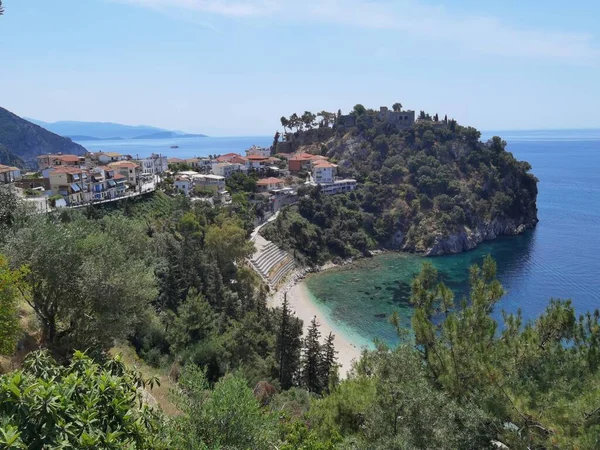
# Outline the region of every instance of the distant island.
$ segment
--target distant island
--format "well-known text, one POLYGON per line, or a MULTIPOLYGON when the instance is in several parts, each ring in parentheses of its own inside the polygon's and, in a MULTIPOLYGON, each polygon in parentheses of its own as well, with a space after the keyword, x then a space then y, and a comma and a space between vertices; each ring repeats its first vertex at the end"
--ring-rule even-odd
POLYGON ((76 141, 112 140, 129 139, 152 139, 200 137, 206 137, 206 135, 200 134, 190 134, 180 131, 169 130, 145 125, 135 126, 107 122, 60 121, 51 123, 33 119, 26 119, 60 136, 68 137, 76 141))
POLYGON ((473 127, 459 125, 455 120, 405 109, 398 103, 389 110, 386 106, 374 111, 357 104, 349 114, 327 112, 296 114, 281 118, 284 134, 276 133, 273 154, 311 153, 326 156, 334 163, 341 178, 356 179, 360 188, 344 196, 323 196, 316 188, 263 230, 265 237, 297 255, 303 255, 308 264, 321 264, 332 259, 368 255, 374 249, 394 249, 434 256, 471 250, 483 241, 503 235, 515 235, 534 227, 537 222, 537 178, 530 173, 531 167, 529 163, 516 160, 506 149, 506 142, 497 136, 484 143, 480 141, 481 133, 473 127))

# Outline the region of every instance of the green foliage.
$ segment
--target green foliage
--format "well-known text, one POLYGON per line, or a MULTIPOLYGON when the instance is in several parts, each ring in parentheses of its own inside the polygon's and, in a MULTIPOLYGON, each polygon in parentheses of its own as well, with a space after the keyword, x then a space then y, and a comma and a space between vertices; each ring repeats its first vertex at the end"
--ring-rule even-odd
POLYGON ((517 161, 506 149, 506 142, 496 136, 486 143, 480 142, 481 132, 471 127, 462 127, 452 121, 447 127, 445 122, 434 123, 423 111, 423 119, 410 128, 399 130, 379 120, 376 112, 357 105, 353 113, 356 117, 356 128, 335 127, 333 140, 327 140, 327 154, 338 162, 338 176, 357 179, 359 186, 356 192, 327 199, 315 192, 311 192, 309 198, 302 198, 297 207, 303 221, 292 213, 264 230, 266 236, 288 249, 295 250, 313 264, 320 264, 329 259, 357 256, 377 247, 401 249, 417 252, 428 252, 435 243, 456 234, 487 226, 495 220, 510 221, 530 227, 537 222, 537 180, 530 172, 529 164, 517 161))
POLYGON ((182 374, 180 381, 181 392, 178 396, 178 405, 183 413, 182 417, 177 418, 175 424, 177 448, 200 448, 257 449, 269 448, 276 439, 275 416, 263 410, 244 380, 232 375, 226 376, 215 385, 213 390, 209 390, 209 386, 204 373, 195 366, 187 366, 182 374))
POLYGON ((22 287, 23 279, 27 272, 26 267, 19 270, 11 270, 5 257, 0 254, 0 355, 11 355, 14 351, 16 342, 18 338, 20 330, 18 312, 18 303, 19 287, 22 287))
POLYGON ((101 365, 95 363, 83 353, 76 352, 68 366, 58 366, 46 352, 35 352, 27 357, 23 369, 0 377, 0 448, 44 449, 89 448, 116 449, 165 449, 172 448, 167 440, 161 416, 145 404, 139 389, 151 385, 155 381, 142 379, 139 374, 127 370, 118 358, 101 365))
POLYGON ((292 312, 289 307, 289 302, 285 293, 283 305, 281 309, 277 333, 276 356, 278 363, 278 378, 280 386, 284 389, 288 389, 292 387, 299 369, 300 359, 302 327, 302 321, 294 317, 292 312))
POLYGON ((226 184, 228 189, 232 194, 241 193, 253 193, 257 191, 257 185, 258 175, 254 172, 247 174, 240 172, 236 172, 226 179, 226 184))
POLYGON ((155 295, 153 274, 147 265, 148 238, 143 227, 121 218, 108 216, 97 222, 77 221, 68 223, 56 222, 44 217, 37 217, 26 227, 20 230, 8 240, 7 251, 13 264, 17 266, 27 265, 29 269, 24 278, 27 286, 21 289, 21 294, 34 311, 42 327, 42 340, 58 357, 66 357, 76 348, 88 348, 100 351, 110 348, 114 338, 125 338, 134 326, 140 313, 145 310, 155 295))

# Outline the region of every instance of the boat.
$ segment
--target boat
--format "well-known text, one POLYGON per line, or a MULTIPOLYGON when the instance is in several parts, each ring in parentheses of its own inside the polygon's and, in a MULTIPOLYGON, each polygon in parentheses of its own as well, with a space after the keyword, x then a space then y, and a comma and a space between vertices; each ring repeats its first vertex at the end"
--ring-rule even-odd
POLYGON ((171 145, 170 148, 172 149, 176 149, 180 147, 177 145, 171 145))

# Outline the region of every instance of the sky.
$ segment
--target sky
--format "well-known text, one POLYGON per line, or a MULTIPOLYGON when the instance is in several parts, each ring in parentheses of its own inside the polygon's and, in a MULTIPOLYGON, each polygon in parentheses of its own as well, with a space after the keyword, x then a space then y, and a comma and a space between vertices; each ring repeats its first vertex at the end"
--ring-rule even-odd
POLYGON ((501 1, 451 0, 4 0, 5 15, 0 17, 0 105, 17 114, 50 122, 61 120, 106 121, 135 125, 141 124, 219 136, 271 135, 280 126, 279 117, 306 111, 349 111, 357 102, 374 109, 400 101, 406 109, 442 114, 483 130, 574 128, 600 128, 600 1, 580 0, 574 3, 552 0, 505 0, 501 1))

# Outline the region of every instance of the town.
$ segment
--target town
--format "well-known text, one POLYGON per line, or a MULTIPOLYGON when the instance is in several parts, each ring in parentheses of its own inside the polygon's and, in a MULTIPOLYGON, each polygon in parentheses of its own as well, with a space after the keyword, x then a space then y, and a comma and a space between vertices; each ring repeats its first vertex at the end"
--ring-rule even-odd
POLYGON ((139 159, 113 152, 88 152, 83 156, 67 154, 45 154, 37 157, 37 172, 24 172, 16 167, 0 165, 0 184, 13 186, 21 197, 35 204, 41 213, 58 208, 76 208, 86 205, 116 201, 149 193, 161 188, 171 194, 181 194, 194 200, 202 200, 215 204, 227 204, 231 202, 231 194, 227 187, 227 179, 238 174, 252 176, 256 181, 257 195, 268 202, 268 211, 272 213, 284 206, 295 203, 298 197, 298 189, 303 186, 312 187, 319 186, 324 194, 334 194, 352 191, 356 188, 356 180, 337 178, 337 165, 329 161, 327 157, 303 152, 271 155, 271 149, 254 146, 245 151, 245 156, 236 153, 184 159, 167 157, 163 155, 153 154, 146 158, 139 159))

